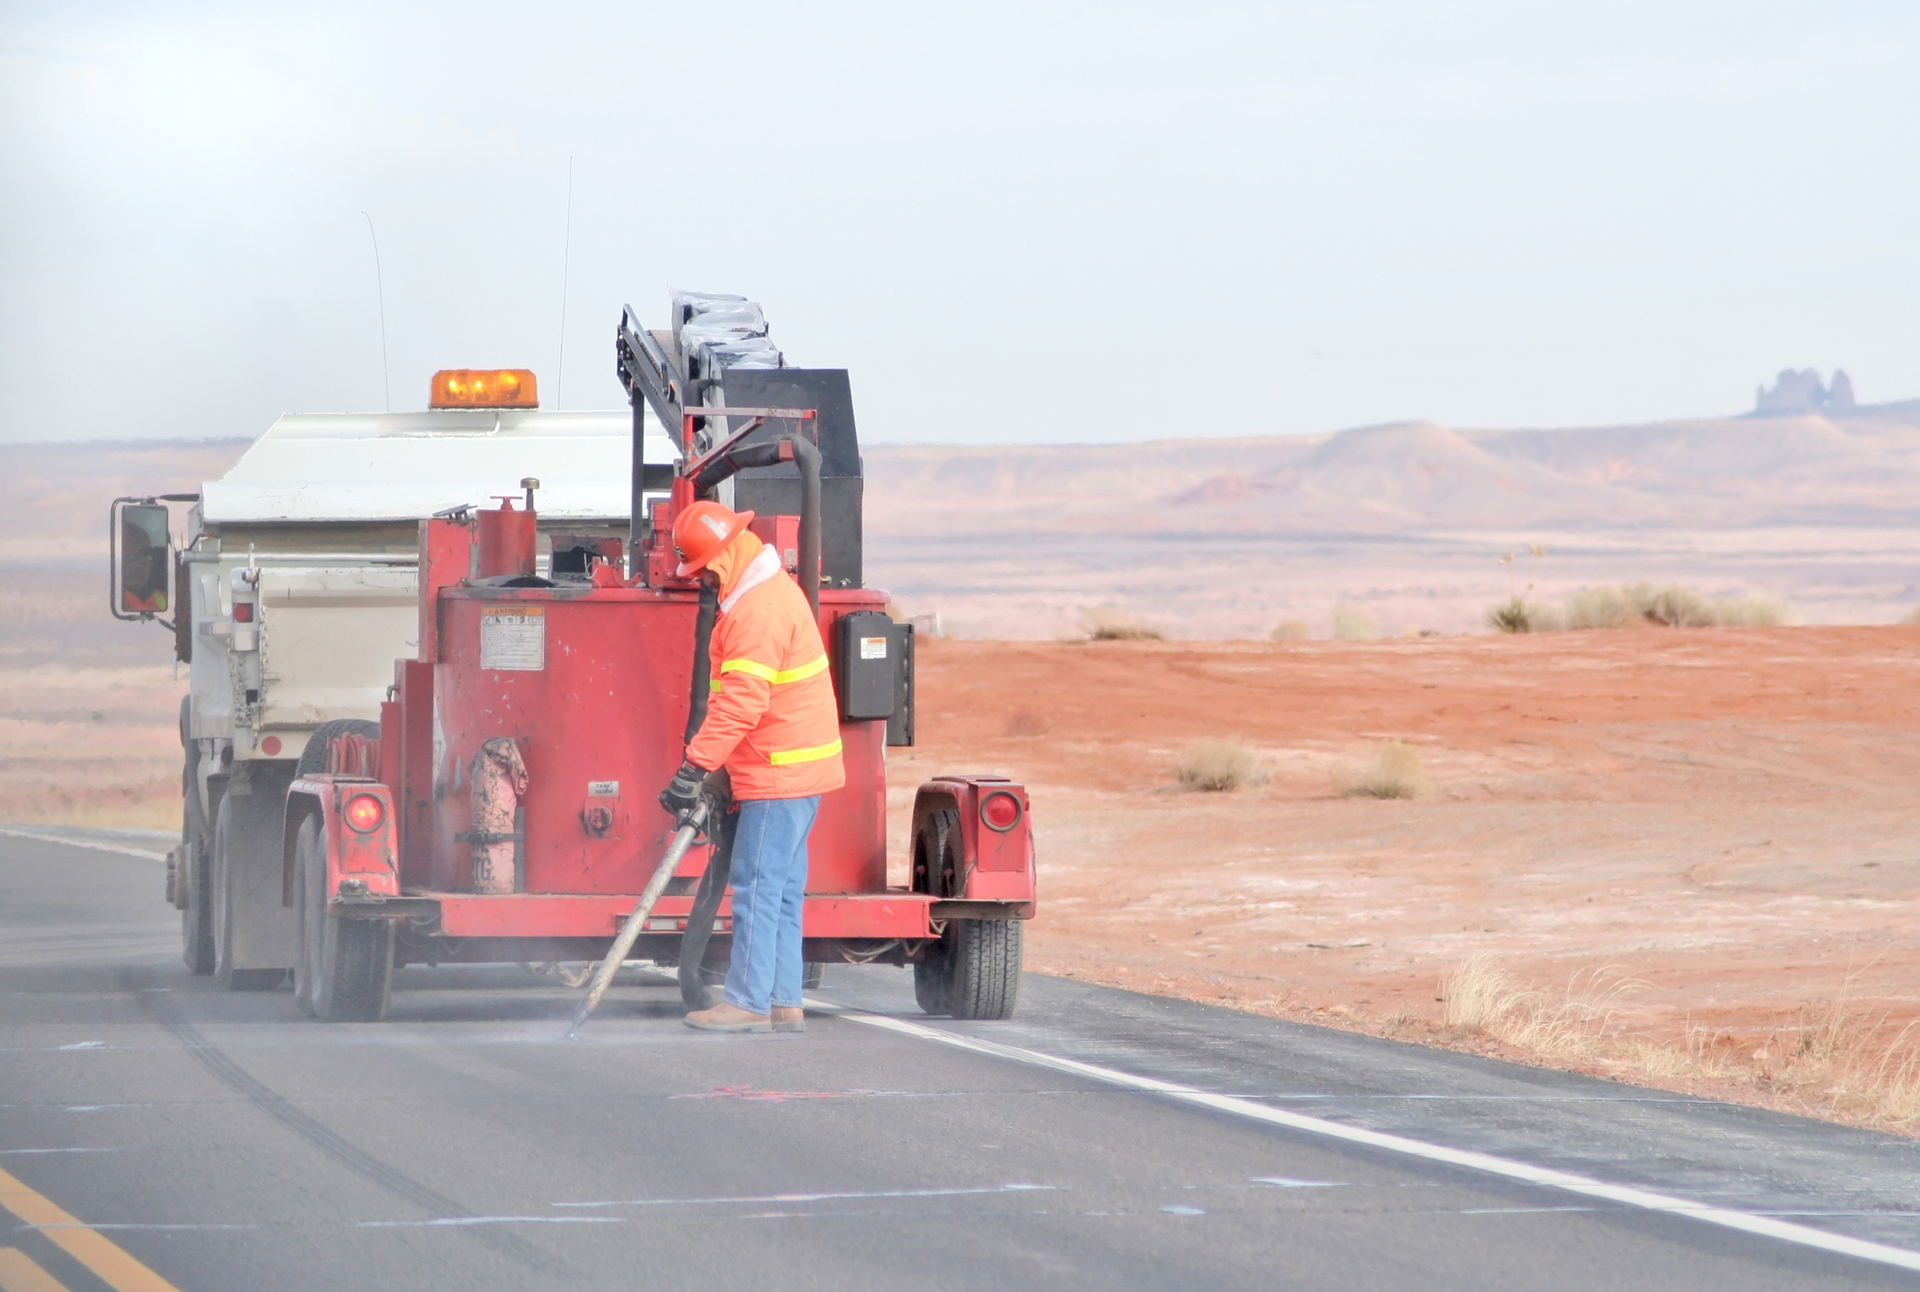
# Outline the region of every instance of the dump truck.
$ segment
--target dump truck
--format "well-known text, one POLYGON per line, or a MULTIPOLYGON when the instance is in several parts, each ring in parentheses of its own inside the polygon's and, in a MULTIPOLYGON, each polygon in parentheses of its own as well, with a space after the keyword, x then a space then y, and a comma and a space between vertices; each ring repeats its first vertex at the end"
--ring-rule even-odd
POLYGON ((615 368, 629 405, 619 414, 513 414, 533 375, 439 374, 433 392, 467 404, 385 419, 411 459, 360 457, 358 501, 333 503, 351 515, 289 519, 286 512, 319 510, 300 485, 269 485, 243 461, 191 503, 182 548, 155 556, 165 500, 122 500, 115 600, 121 614, 160 618, 167 598, 152 585, 171 554, 177 587, 205 599, 205 613, 176 606, 172 626, 190 622, 195 685, 184 724, 188 818, 171 876, 191 963, 238 987, 278 985, 289 965, 298 1010, 331 1021, 384 1017, 395 968, 407 964, 595 961, 633 916, 636 956, 675 968, 688 1006, 710 1005, 728 960, 732 910, 726 890, 733 815, 719 800, 694 847, 676 846, 672 872, 657 876, 679 824, 654 799, 675 770, 720 678, 707 654, 717 596, 676 573, 672 520, 700 498, 755 512, 753 531, 778 552, 818 616, 839 709, 846 787, 824 797, 811 839, 802 951, 809 966, 849 962, 909 966, 921 1008, 965 1018, 1007 1018, 1017 1006, 1024 928, 1038 897, 1028 791, 998 774, 942 774, 916 788, 904 884, 889 881, 885 750, 915 741, 914 633, 864 579, 863 474, 847 372, 793 367, 769 340, 760 307, 741 297, 675 293, 668 328, 649 331, 629 306, 616 327, 615 368), (272 568, 305 573, 316 647, 340 635, 321 626, 321 589, 368 610, 366 637, 327 662, 329 668, 389 646, 389 672, 334 708, 271 706, 266 697, 290 675, 270 635, 295 598, 263 604, 272 568), (342 520, 368 530, 355 562, 336 562, 309 533, 300 566, 270 566, 266 530, 342 520), (541 416, 578 418, 599 451, 562 452, 541 416), (480 430, 437 432, 429 420, 451 410, 480 430), (436 451, 486 446, 456 469, 436 451), (608 442, 610 418, 622 422, 624 453, 608 442), (609 515, 608 490, 623 494, 624 515, 609 515), (148 534, 146 564, 133 556, 137 533, 148 534), (212 950, 196 960, 201 926, 212 950), (636 917, 643 891, 658 901, 636 917))

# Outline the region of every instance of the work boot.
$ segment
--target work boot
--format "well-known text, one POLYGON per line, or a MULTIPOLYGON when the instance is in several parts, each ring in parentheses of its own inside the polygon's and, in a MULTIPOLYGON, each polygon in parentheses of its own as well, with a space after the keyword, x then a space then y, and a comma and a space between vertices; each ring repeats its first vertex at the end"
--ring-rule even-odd
POLYGON ((697 1030, 728 1033, 768 1032, 773 1028, 767 1014, 755 1014, 724 1001, 714 1007, 688 1013, 684 1020, 686 1025, 697 1030))
POLYGON ((796 1006, 773 1006, 771 1016, 772 1030, 776 1032, 805 1032, 804 1008, 796 1006))

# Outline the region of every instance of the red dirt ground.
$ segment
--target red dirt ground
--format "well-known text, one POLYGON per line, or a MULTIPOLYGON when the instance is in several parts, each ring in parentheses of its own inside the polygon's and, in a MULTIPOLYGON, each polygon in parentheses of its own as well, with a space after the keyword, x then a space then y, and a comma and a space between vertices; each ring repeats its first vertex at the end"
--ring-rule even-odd
POLYGON ((897 861, 914 783, 939 770, 997 770, 1029 783, 1038 831, 1043 905, 1029 932, 1029 967, 1091 980, 1479 1049, 1511 1049, 1441 1028, 1440 975, 1476 953, 1559 1000, 1576 973, 1632 983, 1616 997, 1610 1047, 1566 1064, 1869 1121, 1887 1118, 1847 1108, 1844 1091, 1793 1084, 1779 1069, 1783 1039, 1804 1023, 1847 1013, 1854 1043, 1885 1046, 1920 1013, 1920 798, 1920 627, 1620 631, 1342 643, 921 643, 919 747, 893 755, 897 861), (1389 737, 1420 749, 1434 790, 1418 802, 1340 798, 1331 786, 1334 766, 1389 737), (1236 735, 1259 753, 1271 779, 1221 795, 1177 790, 1170 766, 1190 741, 1236 735), (1667 1052, 1657 1064, 1619 1062, 1622 1036, 1667 1052))

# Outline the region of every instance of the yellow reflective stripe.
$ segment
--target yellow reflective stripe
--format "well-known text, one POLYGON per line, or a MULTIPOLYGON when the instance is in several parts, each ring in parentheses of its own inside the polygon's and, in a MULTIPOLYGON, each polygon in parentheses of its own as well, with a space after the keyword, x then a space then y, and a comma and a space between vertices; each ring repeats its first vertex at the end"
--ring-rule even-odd
POLYGON ((731 672, 742 672, 762 679, 774 685, 790 683, 818 674, 827 668, 827 658, 824 654, 809 663, 792 669, 776 670, 758 662, 746 659, 734 659, 723 662, 720 671, 722 675, 731 672))
POLYGON ((773 752, 769 754, 769 761, 773 766, 780 766, 819 760, 842 753, 842 741, 837 738, 828 744, 804 749, 773 752))
POLYGON ((772 679, 775 684, 783 684, 805 679, 826 670, 828 661, 824 653, 810 663, 776 673, 772 679))
POLYGON ((722 683, 720 679, 716 678, 710 680, 710 692, 716 694, 720 693, 722 689, 722 683))

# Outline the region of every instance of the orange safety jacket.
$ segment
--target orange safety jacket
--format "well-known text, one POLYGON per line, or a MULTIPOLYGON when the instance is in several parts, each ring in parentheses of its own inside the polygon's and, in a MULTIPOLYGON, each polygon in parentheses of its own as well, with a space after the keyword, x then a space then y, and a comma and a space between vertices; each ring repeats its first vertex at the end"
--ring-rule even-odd
POLYGON ((709 771, 726 766, 735 798, 745 800, 801 798, 836 790, 845 784, 838 716, 826 652, 814 614, 796 582, 782 569, 775 551, 745 531, 708 565, 721 580, 721 601, 710 644, 712 691, 705 720, 686 750, 687 759, 709 771))

